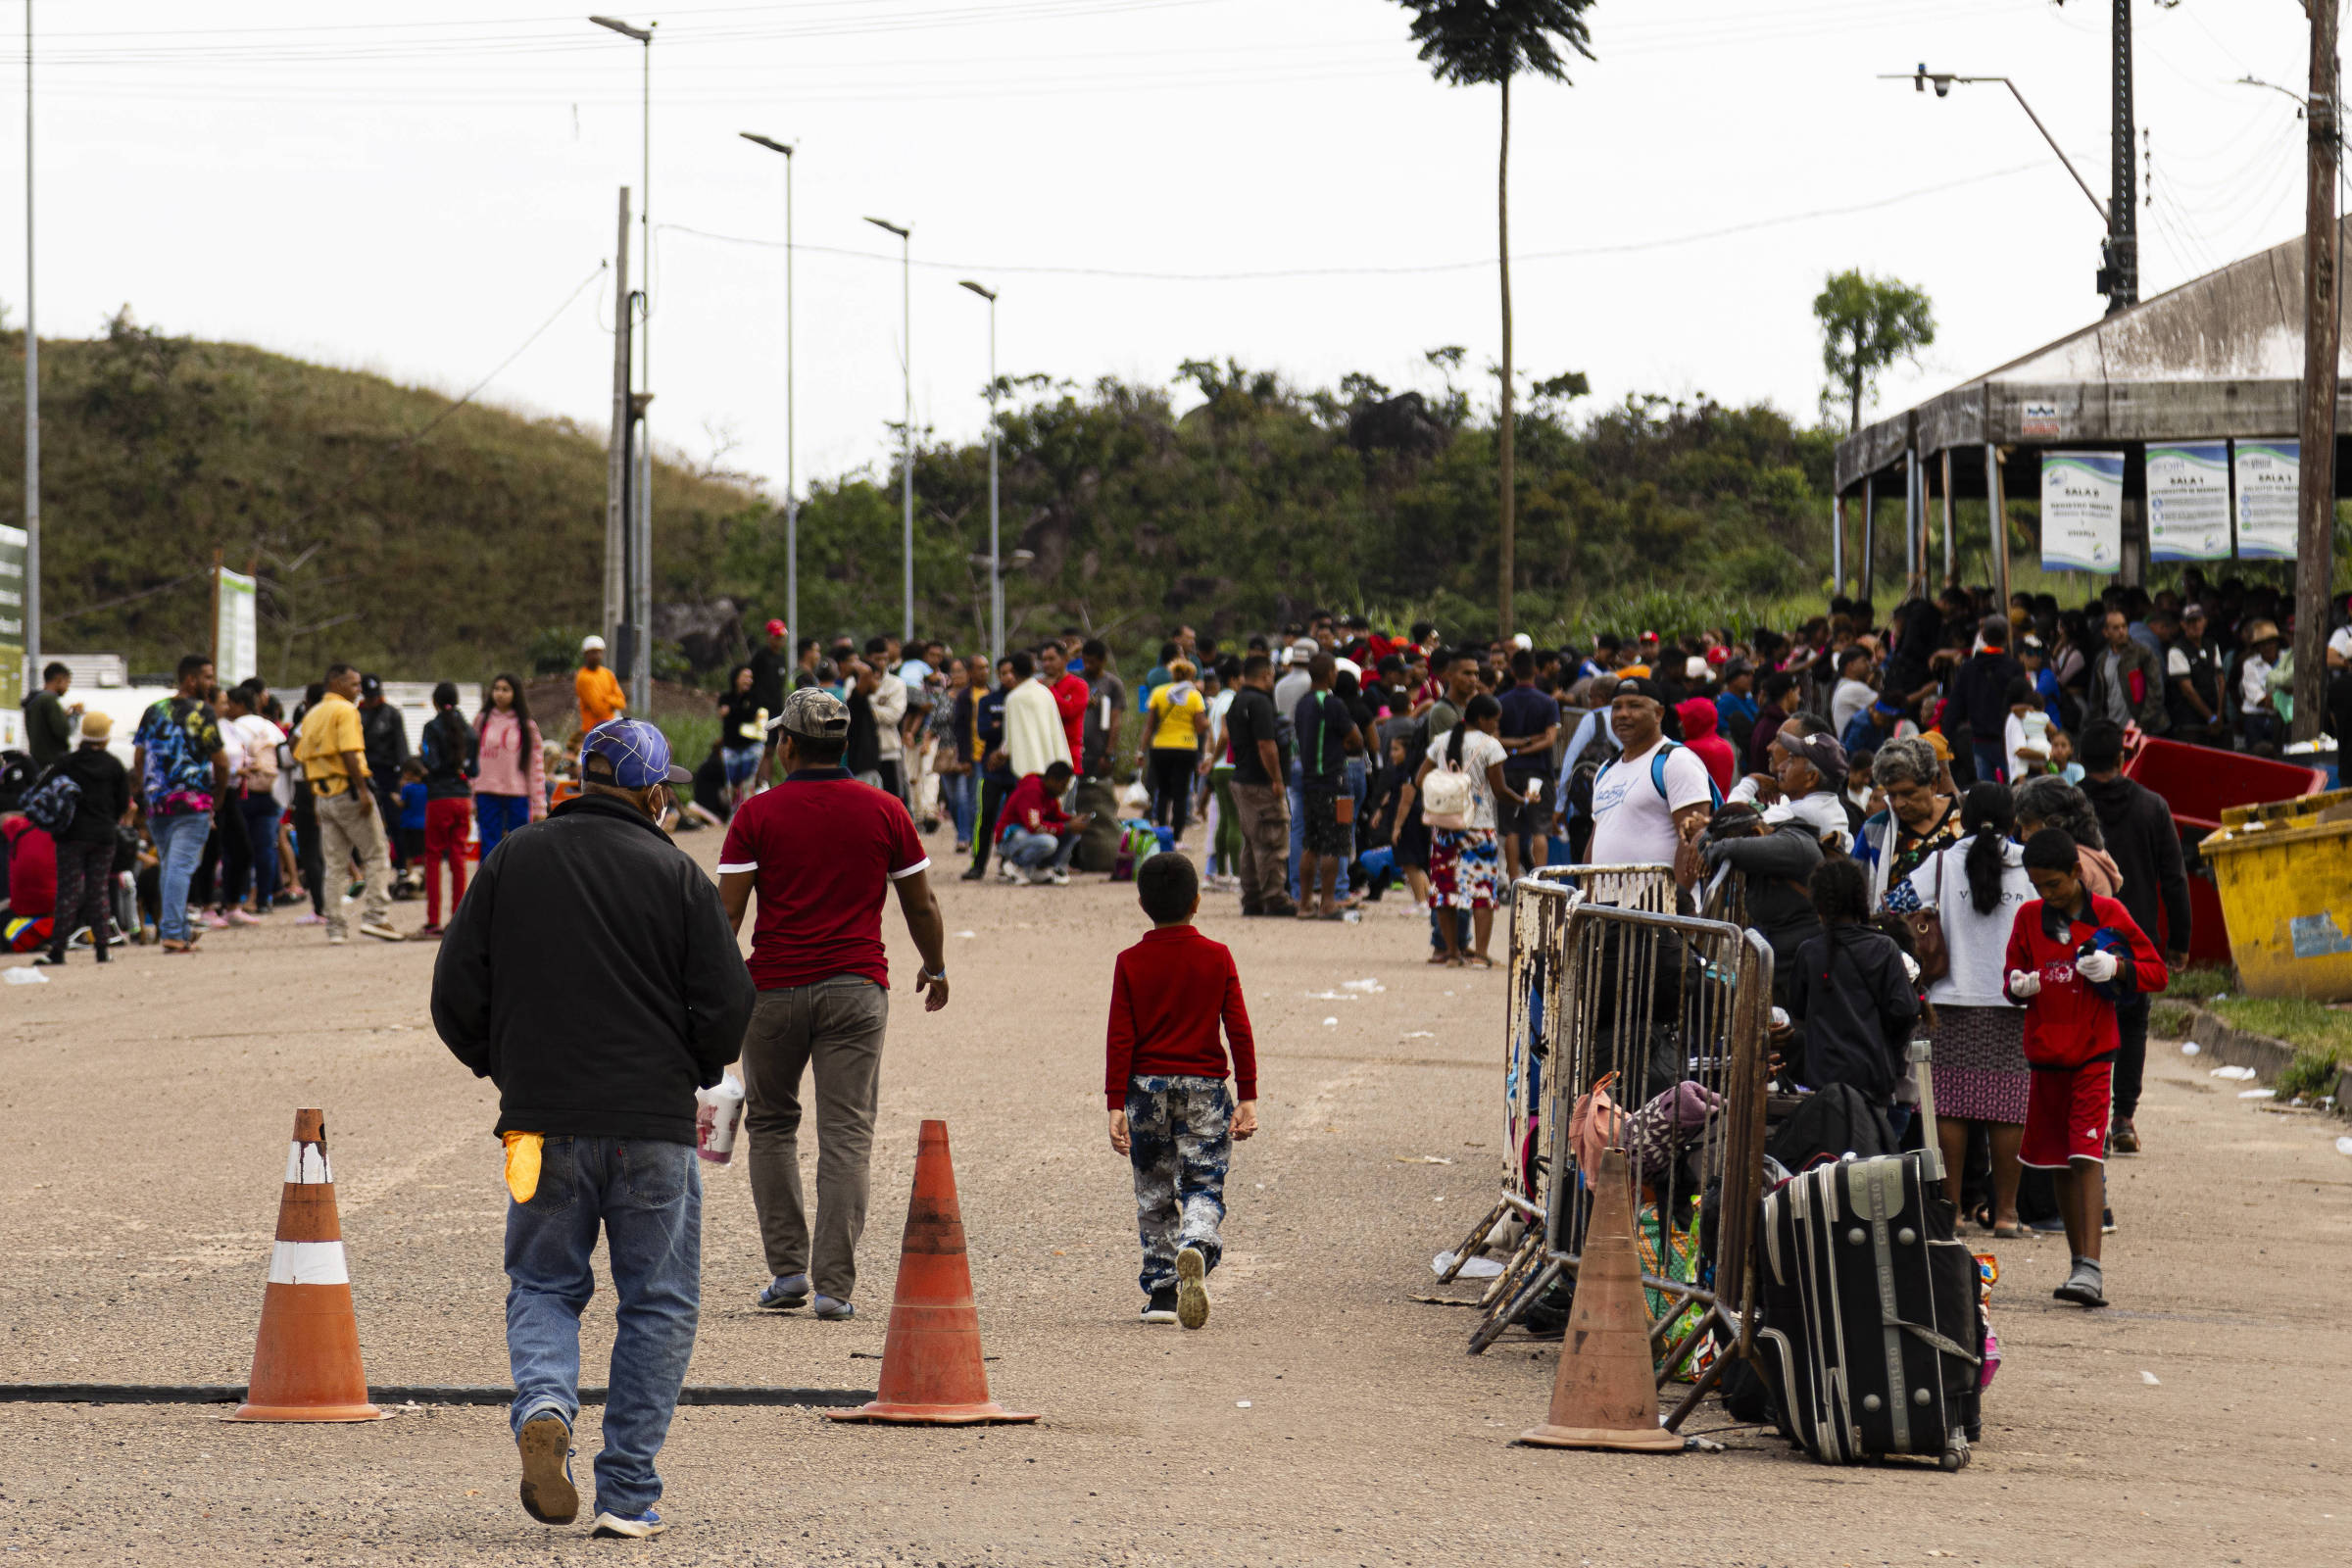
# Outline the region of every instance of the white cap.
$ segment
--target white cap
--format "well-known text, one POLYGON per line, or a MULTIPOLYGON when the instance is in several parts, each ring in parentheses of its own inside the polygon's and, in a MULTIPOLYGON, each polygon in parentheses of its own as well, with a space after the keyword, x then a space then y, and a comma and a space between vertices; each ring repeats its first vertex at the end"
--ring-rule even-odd
POLYGON ((1702 681, 1708 677, 1708 667, 1706 660, 1699 656, 1691 656, 1687 659, 1685 673, 1687 679, 1694 681, 1702 681))
POLYGON ((1514 634, 1510 642, 1515 649, 1532 651, 1533 647, 1532 635, 1522 632, 1514 634))
POLYGON ((606 641, 601 635, 591 634, 583 638, 581 645, 581 652, 594 651, 604 651, 607 647, 606 641))

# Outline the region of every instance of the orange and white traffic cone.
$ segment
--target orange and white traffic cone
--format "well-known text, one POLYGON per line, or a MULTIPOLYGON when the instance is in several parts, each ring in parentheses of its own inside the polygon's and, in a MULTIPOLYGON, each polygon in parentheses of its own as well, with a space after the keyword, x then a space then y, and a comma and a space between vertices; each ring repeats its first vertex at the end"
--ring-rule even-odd
POLYGON ((876 1399, 856 1409, 830 1412, 832 1420, 953 1425, 1031 1422, 1039 1417, 1006 1410, 990 1397, 945 1120, 924 1120, 920 1127, 913 1187, 876 1399))
POLYGON ((1632 1227, 1631 1174, 1622 1150, 1606 1151, 1593 1191, 1593 1202, 1546 1420, 1521 1434, 1518 1442, 1532 1446, 1645 1451, 1676 1451, 1685 1446, 1681 1435, 1660 1427, 1646 1306, 1632 1227))
POLYGON ((322 1110, 297 1111, 254 1360, 246 1398, 232 1420, 284 1422, 351 1422, 382 1419, 386 1413, 368 1401, 325 1139, 322 1110))

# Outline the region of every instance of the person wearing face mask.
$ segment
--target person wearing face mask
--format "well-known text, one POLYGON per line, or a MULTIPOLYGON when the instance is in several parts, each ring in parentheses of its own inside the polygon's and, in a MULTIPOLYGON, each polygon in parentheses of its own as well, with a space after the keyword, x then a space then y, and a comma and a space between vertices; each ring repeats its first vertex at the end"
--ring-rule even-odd
POLYGON ((509 1417, 520 1456, 522 1507, 541 1523, 568 1524, 579 1510, 569 1446, 579 1404, 579 1319, 595 1286, 590 1259, 602 1229, 618 1302, 596 1476, 596 1535, 643 1538, 662 1532, 656 1468, 694 1347, 700 1296, 701 1186, 696 1155, 696 1090, 715 1086, 737 1054, 758 997, 715 887, 658 826, 686 771, 672 766, 662 733, 646 722, 616 717, 589 730, 581 745, 581 793, 507 838, 456 909, 435 963, 430 1008, 437 1032, 462 1063, 500 1087, 499 1135, 508 1143, 505 1249, 508 1346, 515 1391, 509 1417))

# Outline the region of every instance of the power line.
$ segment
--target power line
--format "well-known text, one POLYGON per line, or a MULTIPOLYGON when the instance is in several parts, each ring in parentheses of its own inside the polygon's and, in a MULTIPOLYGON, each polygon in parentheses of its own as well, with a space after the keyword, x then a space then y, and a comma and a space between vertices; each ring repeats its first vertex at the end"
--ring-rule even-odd
MULTIPOLYGON (((1427 275, 1488 269, 1496 266, 1495 258, 1396 267, 1324 267, 1218 272, 1176 272, 1091 267, 1011 265, 990 262, 917 260, 913 267, 935 270, 1097 278, 1153 282, 1241 282, 1332 277, 1427 275)), ((2035 161, 1865 202, 1757 220, 1702 231, 1652 240, 1514 254, 1513 264, 1641 253, 1701 242, 1805 221, 1859 214, 2047 167, 2047 159, 2035 161)), ((785 249, 782 241, 722 233, 679 223, 662 223, 654 227, 710 241, 771 249, 785 249)), ((901 265, 901 257, 844 247, 798 243, 795 251, 901 265)))

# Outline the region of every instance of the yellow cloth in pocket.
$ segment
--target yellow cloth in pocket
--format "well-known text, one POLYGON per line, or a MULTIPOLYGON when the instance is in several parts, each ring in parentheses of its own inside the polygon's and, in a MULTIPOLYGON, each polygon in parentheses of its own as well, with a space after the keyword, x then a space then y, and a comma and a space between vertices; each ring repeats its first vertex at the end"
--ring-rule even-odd
POLYGON ((505 1151, 505 1183, 514 1201, 526 1204, 536 1193, 541 1173, 543 1135, 539 1133, 510 1131, 503 1135, 505 1151))

